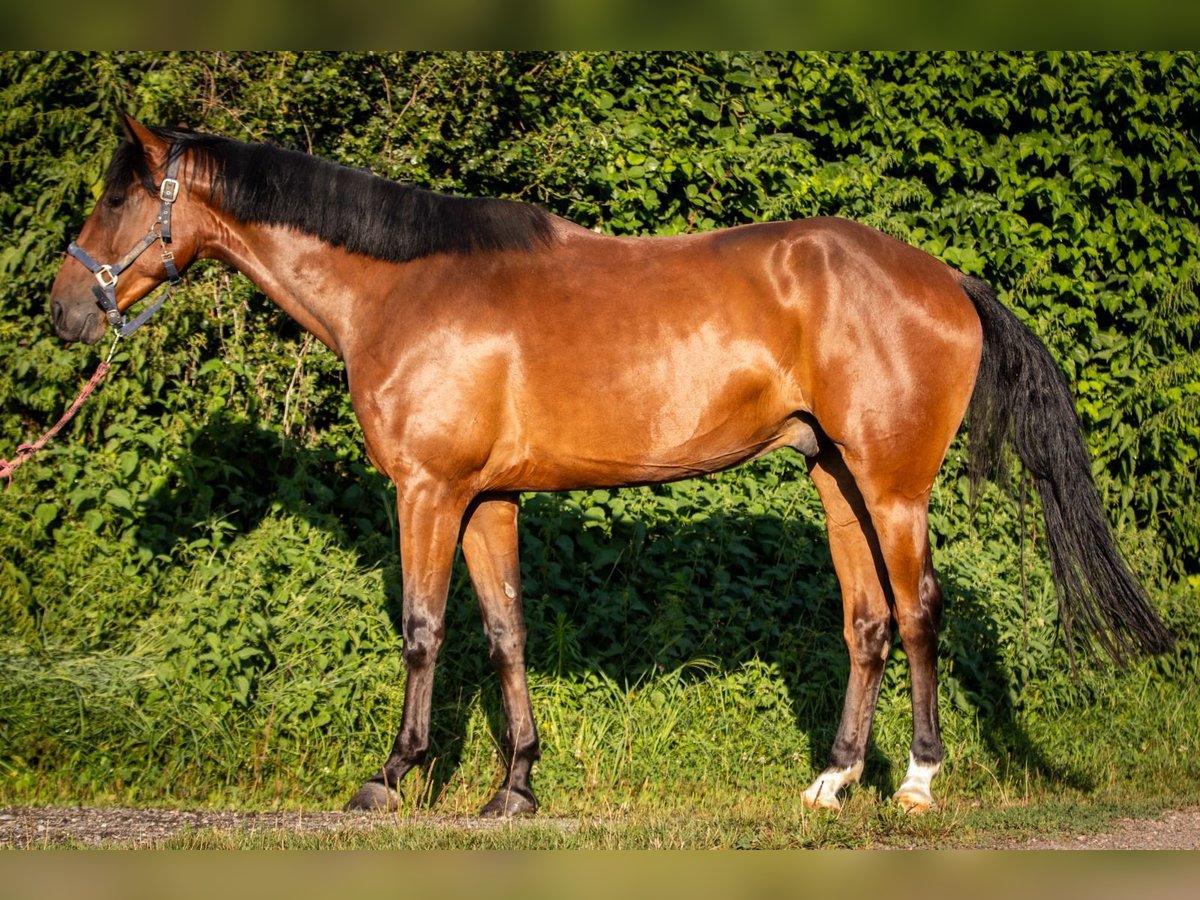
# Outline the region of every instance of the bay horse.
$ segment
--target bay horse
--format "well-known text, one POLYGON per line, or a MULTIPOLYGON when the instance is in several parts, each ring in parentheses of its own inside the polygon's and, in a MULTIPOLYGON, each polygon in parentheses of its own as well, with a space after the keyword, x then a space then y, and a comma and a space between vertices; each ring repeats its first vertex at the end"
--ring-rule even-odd
POLYGON ((1172 640, 1116 549, 1094 484, 1070 390, 1048 351, 999 301, 989 285, 881 232, 838 218, 753 224, 700 234, 642 238, 606 237, 528 204, 438 195, 288 150, 181 129, 146 127, 122 113, 124 136, 107 170, 105 189, 53 283, 50 306, 56 334, 68 341, 97 342, 109 326, 127 329, 123 312, 201 257, 221 260, 247 275, 267 296, 341 358, 369 459, 396 487, 403 580, 402 630, 406 683, 400 727, 388 759, 348 800, 351 809, 396 809, 400 779, 428 752, 434 664, 441 646, 452 563, 459 541, 476 592, 507 720, 503 782, 482 814, 507 817, 537 810, 529 772, 541 753, 526 680, 518 527, 519 493, 653 484, 722 470, 787 446, 802 454, 820 495, 843 607, 850 670, 842 715, 826 768, 802 794, 807 807, 838 809, 840 793, 862 773, 883 667, 897 628, 910 665, 913 731, 908 770, 893 799, 910 812, 932 806, 931 782, 942 760, 935 662, 943 597, 933 568, 927 521, 931 487, 969 406, 973 475, 988 474, 1009 445, 1032 474, 1041 497, 1067 645, 1105 651, 1119 663, 1132 653, 1164 651, 1172 640))

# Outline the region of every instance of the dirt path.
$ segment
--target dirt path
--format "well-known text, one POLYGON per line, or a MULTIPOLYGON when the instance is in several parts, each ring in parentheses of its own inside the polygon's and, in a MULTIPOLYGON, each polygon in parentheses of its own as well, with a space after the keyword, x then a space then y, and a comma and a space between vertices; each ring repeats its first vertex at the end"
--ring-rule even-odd
POLYGON ((1133 850, 1183 850, 1200 849, 1200 806, 1173 811, 1153 819, 1116 819, 1108 831, 1102 833, 1069 835, 1053 839, 1043 837, 1010 846, 1026 849, 1133 850))
MULTIPOLYGON (((356 813, 322 812, 248 813, 197 810, 189 811, 151 809, 34 807, 0 809, 0 847, 41 848, 65 845, 90 846, 157 847, 187 829, 254 832, 259 834, 360 832, 393 824, 391 817, 356 813)), ((1117 819, 1108 831, 1095 834, 1068 835, 997 845, 1006 849, 1124 849, 1157 850, 1200 849, 1200 806, 1167 813, 1155 819, 1117 819)), ((504 825, 493 820, 455 819, 445 823, 456 828, 486 828, 504 825)))

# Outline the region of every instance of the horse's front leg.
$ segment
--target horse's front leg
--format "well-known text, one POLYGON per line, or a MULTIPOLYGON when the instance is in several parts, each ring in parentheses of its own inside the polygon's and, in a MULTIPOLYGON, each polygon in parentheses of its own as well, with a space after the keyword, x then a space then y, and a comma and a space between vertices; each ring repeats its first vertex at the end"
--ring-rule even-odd
POLYGON ((517 504, 515 495, 481 500, 469 513, 462 540, 464 555, 478 598, 491 659, 499 676, 507 727, 503 749, 506 776, 496 795, 482 810, 482 816, 507 817, 534 813, 539 806, 530 786, 530 769, 540 757, 540 748, 527 684, 524 657, 526 629, 522 611, 521 580, 518 553, 517 504))
POLYGON ((422 762, 429 746, 432 693, 435 663, 444 635, 444 617, 452 566, 465 506, 453 493, 433 483, 397 488, 403 582, 402 627, 406 673, 405 696, 401 722, 390 756, 379 773, 365 783, 351 798, 345 808, 396 810, 398 803, 397 784, 412 767, 422 762))

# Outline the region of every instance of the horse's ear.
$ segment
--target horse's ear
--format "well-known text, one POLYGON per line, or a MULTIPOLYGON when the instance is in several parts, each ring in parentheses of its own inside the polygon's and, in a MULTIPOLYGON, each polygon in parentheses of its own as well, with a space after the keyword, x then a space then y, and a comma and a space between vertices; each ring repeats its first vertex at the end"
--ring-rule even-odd
POLYGON ((131 142, 135 142, 137 139, 132 127, 134 121, 125 110, 121 108, 117 108, 117 116, 121 124, 124 138, 131 142))
POLYGON ((131 142, 141 146, 145 151, 148 158, 153 162, 159 161, 159 157, 165 157, 168 144, 124 111, 119 109, 118 114, 122 124, 125 138, 131 142))

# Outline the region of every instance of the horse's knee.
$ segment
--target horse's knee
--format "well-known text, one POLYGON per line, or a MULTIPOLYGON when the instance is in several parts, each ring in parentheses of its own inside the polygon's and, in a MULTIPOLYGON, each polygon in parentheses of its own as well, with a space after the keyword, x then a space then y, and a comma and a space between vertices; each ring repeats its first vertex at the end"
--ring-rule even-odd
POLYGON ((941 589, 936 579, 930 572, 922 578, 916 603, 899 606, 896 612, 896 621, 900 636, 907 650, 919 645, 936 644, 941 624, 943 601, 941 589))
POLYGON ((889 616, 885 610, 882 614, 856 614, 846 620, 844 631, 844 636, 852 662, 860 666, 871 667, 882 665, 890 651, 892 636, 892 624, 889 616))
POLYGON ((526 634, 523 624, 510 625, 504 622, 490 622, 485 629, 489 650, 489 656, 496 669, 502 669, 523 663, 526 634))
POLYGON ((913 610, 898 611, 896 615, 897 629, 906 652, 911 656, 914 651, 924 647, 936 645, 939 629, 938 624, 927 609, 922 608, 913 610))
POLYGON ((939 582, 931 568, 927 568, 922 576, 919 588, 919 602, 935 629, 940 627, 943 607, 943 594, 939 582))
POLYGON ((414 615, 405 619, 403 628, 404 638, 403 656, 406 666, 410 668, 421 668, 432 665, 435 661, 444 636, 444 626, 419 615, 414 615))

